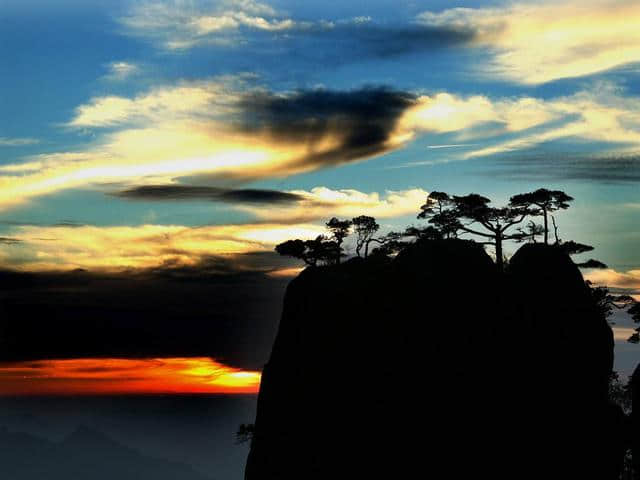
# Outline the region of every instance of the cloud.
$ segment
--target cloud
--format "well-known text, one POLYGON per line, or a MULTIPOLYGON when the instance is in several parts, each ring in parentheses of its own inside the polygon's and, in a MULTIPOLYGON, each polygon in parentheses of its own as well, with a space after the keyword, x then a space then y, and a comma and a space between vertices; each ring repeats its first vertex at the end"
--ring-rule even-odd
POLYGON ((544 151, 538 154, 531 152, 519 152, 509 155, 505 155, 499 158, 497 167, 486 172, 491 175, 499 175, 504 178, 541 182, 546 181, 587 180, 592 182, 607 183, 635 183, 640 181, 640 157, 634 154, 624 155, 584 154, 572 152, 556 152, 544 151))
MULTIPOLYGON (((406 24, 395 24, 377 22, 370 18, 366 20, 356 17, 351 19, 328 22, 305 23, 288 33, 299 43, 287 44, 287 47, 304 49, 306 44, 299 40, 309 40, 315 46, 321 45, 321 58, 331 57, 333 61, 341 62, 348 61, 352 62, 373 58, 388 58, 416 52, 424 52, 429 53, 452 47, 468 44, 473 39, 473 32, 449 27, 430 26, 416 23, 406 24)), ((317 54, 317 50, 305 51, 306 56, 317 54)))
POLYGON ((104 77, 108 80, 115 81, 121 81, 140 73, 140 68, 137 64, 129 62, 123 61, 114 61, 107 64, 106 67, 109 73, 104 77))
POLYGON ((465 132, 461 138, 477 138, 512 132, 520 132, 536 126, 545 124, 560 117, 562 113, 552 103, 532 97, 508 98, 494 100, 486 96, 479 95, 461 96, 444 92, 431 95, 420 96, 403 117, 400 123, 400 128, 408 131, 419 130, 438 133, 465 132), (493 124, 493 129, 488 131, 483 130, 474 134, 473 129, 486 124, 493 124))
POLYGON ((228 77, 209 81, 182 83, 174 87, 157 87, 132 98, 113 96, 98 97, 78 107, 67 126, 73 128, 92 128, 101 132, 95 142, 84 150, 35 155, 20 163, 0 166, 0 208, 8 208, 33 198, 66 189, 113 183, 137 186, 175 183, 176 177, 203 176, 241 181, 267 177, 280 177, 369 158, 399 148, 410 136, 396 136, 396 126, 404 112, 413 102, 414 94, 382 88, 365 88, 348 91, 319 90, 273 93, 260 90, 240 91, 230 87, 235 81, 228 77))
MULTIPOLYGON (((547 99, 528 97, 494 99, 484 96, 461 96, 445 93, 419 97, 398 123, 398 131, 416 132, 453 133, 455 141, 473 141, 478 147, 466 149, 458 158, 467 159, 529 150, 540 145, 559 141, 590 142, 601 144, 600 149, 605 151, 599 158, 616 155, 621 159, 637 150, 640 146, 640 99, 628 95, 616 85, 601 83, 588 90, 580 91, 572 95, 547 99)), ((575 164, 577 168, 587 169, 598 160, 593 158, 582 163, 575 164)), ((552 150, 544 153, 555 159, 552 150)), ((568 170, 566 174, 571 175, 574 170, 568 170)))
POLYGON ((297 195, 301 200, 295 203, 283 204, 266 210, 242 204, 239 209, 252 213, 255 217, 270 221, 291 222, 306 222, 316 220, 325 220, 333 216, 346 218, 350 218, 364 214, 380 218, 389 218, 415 214, 426 199, 427 194, 425 190, 417 188, 400 191, 387 191, 383 196, 376 192, 366 193, 350 189, 334 190, 324 187, 315 187, 311 191, 295 190, 288 192, 297 195))
MULTIPOLYGON (((430 26, 419 23, 396 25, 375 22, 372 17, 364 15, 333 20, 314 20, 289 18, 266 3, 231 0, 219 2, 203 1, 166 0, 136 4, 126 15, 119 19, 126 33, 149 39, 161 48, 176 52, 207 45, 234 47, 256 40, 256 35, 269 35, 269 42, 277 41, 286 48, 300 46, 287 43, 290 38, 323 42, 322 55, 332 52, 337 58, 388 57, 416 51, 428 51, 471 42, 474 33, 471 29, 463 30, 446 26, 430 26)), ((307 50, 306 55, 316 53, 307 50)))
MULTIPOLYGON (((531 148, 537 145, 562 139, 579 139, 618 145, 613 151, 623 152, 633 151, 640 146, 640 115, 638 111, 640 99, 627 96, 614 86, 605 84, 592 91, 582 91, 570 96, 557 98, 541 102, 542 110, 550 113, 552 119, 560 119, 558 123, 547 125, 539 130, 481 149, 475 150, 467 154, 468 158, 531 148)), ((542 126, 543 122, 539 122, 530 126, 542 126)))
MULTIPOLYGON (((9 227, 11 235, 8 242, 0 242, 0 261, 5 265, 32 271, 47 271, 81 269, 108 271, 119 271, 130 268, 159 268, 170 264, 174 268, 202 265, 203 259, 213 257, 235 261, 236 256, 256 252, 272 252, 275 245, 291 238, 311 239, 326 232, 324 225, 313 223, 318 221, 322 223, 332 216, 350 217, 365 214, 381 218, 390 218, 417 213, 428 192, 420 189, 387 192, 383 195, 352 190, 334 190, 318 186, 310 191, 299 190, 284 192, 267 191, 265 195, 287 200, 271 202, 267 208, 263 205, 265 191, 240 190, 227 192, 234 198, 226 200, 232 202, 235 208, 255 217, 254 223, 192 227, 173 225, 110 226, 104 227, 77 224, 39 225, 13 225, 9 227)), ((264 272, 281 266, 264 264, 261 268, 264 272)))
POLYGON ((20 226, 13 229, 14 236, 20 240, 19 244, 7 245, 0 251, 0 257, 3 265, 17 267, 23 270, 42 271, 70 270, 77 268, 106 271, 120 271, 130 268, 154 268, 166 265, 197 265, 202 259, 212 255, 229 257, 255 251, 271 251, 276 244, 291 238, 314 238, 325 230, 320 226, 309 224, 296 224, 259 223, 254 224, 189 227, 177 225, 144 225, 135 227, 115 226, 111 227, 81 226, 20 226))
POLYGON ((20 240, 15 238, 9 237, 0 237, 0 244, 10 245, 14 245, 20 243, 20 240))
POLYGON ((153 185, 135 187, 115 194, 124 198, 143 200, 206 200, 230 203, 234 208, 251 214, 254 218, 267 222, 279 222, 287 224, 325 220, 334 216, 351 218, 365 213, 378 218, 390 218, 416 213, 428 194, 425 190, 417 188, 400 191, 387 191, 382 195, 376 192, 367 193, 352 189, 335 190, 325 187, 315 187, 309 191, 303 190, 282 191, 249 189, 229 189, 183 185, 153 185), (268 205, 268 209, 263 208, 268 205))
POLYGON ((348 91, 334 91, 322 89, 297 91, 291 94, 279 95, 267 92, 252 93, 243 98, 241 107, 247 117, 241 128, 250 134, 256 133, 265 134, 278 142, 299 143, 310 145, 308 154, 299 160, 299 165, 320 167, 378 155, 396 147, 403 140, 394 138, 396 125, 407 109, 415 103, 416 97, 410 93, 384 88, 365 88, 348 91))
POLYGON ((31 145, 39 143, 39 139, 29 138, 16 138, 0 137, 0 147, 11 147, 24 146, 31 145))
POLYGON ((150 39, 168 50, 178 51, 205 44, 234 44, 239 42, 241 38, 240 32, 244 29, 271 32, 285 31, 297 27, 297 23, 288 18, 284 18, 273 8, 267 4, 250 0, 229 0, 217 2, 208 1, 198 2, 183 0, 173 0, 136 3, 128 13, 119 19, 128 33, 150 39))
POLYGON ((632 335, 636 333, 636 331, 634 328, 626 327, 616 327, 612 327, 614 335, 614 340, 620 342, 626 342, 632 335))
POLYGON ((243 77, 241 76, 222 77, 209 81, 184 83, 169 87, 157 87, 131 98, 112 95, 92 98, 88 103, 77 107, 74 116, 66 126, 80 128, 101 128, 122 125, 138 125, 153 122, 158 123, 168 120, 174 121, 196 117, 214 118, 228 112, 239 100, 239 93, 232 90, 231 83, 242 85, 243 77))
POLYGON ((640 290, 640 269, 630 270, 622 273, 612 269, 605 269, 603 270, 597 270, 588 272, 584 275, 585 279, 590 281, 595 284, 615 288, 634 290, 640 290))
POLYGON ((164 49, 181 51, 201 45, 235 46, 254 40, 251 34, 270 34, 269 41, 278 41, 289 48, 288 38, 310 39, 316 44, 321 41, 323 56, 332 53, 339 59, 347 57, 352 61, 367 57, 386 57, 413 52, 426 52, 454 46, 488 49, 493 59, 492 64, 479 67, 481 73, 496 75, 521 83, 537 84, 563 78, 585 76, 639 60, 640 33, 633 27, 640 16, 640 8, 633 0, 570 0, 565 2, 509 3, 499 7, 469 8, 451 8, 438 12, 426 11, 418 15, 414 22, 406 24, 379 23, 367 15, 347 19, 310 21, 291 18, 265 3, 227 0, 221 2, 205 1, 167 0, 137 3, 120 21, 127 33, 149 39, 164 49))
POLYGON ((461 96, 445 92, 423 95, 382 87, 366 87, 344 91, 321 89, 275 92, 248 86, 251 76, 241 75, 153 88, 132 97, 111 96, 97 97, 78 107, 66 127, 96 130, 96 140, 81 150, 34 155, 23 161, 0 166, 0 209, 7 209, 36 197, 74 188, 97 188, 115 182, 129 189, 150 186, 179 184, 181 178, 189 177, 190 183, 223 181, 239 183, 264 178, 277 178, 368 159, 402 148, 419 135, 447 135, 447 141, 473 146, 456 153, 459 160, 526 150, 560 141, 591 142, 606 146, 605 153, 621 155, 636 151, 640 144, 640 101, 611 84, 601 84, 569 96, 544 99, 529 97, 492 98, 480 95, 461 96))
POLYGON ((275 204, 299 202, 303 197, 293 193, 261 189, 233 189, 203 186, 177 185, 145 185, 124 190, 115 194, 124 198, 144 200, 205 200, 234 203, 265 204, 275 204))
POLYGON ((461 148, 466 147, 475 146, 475 144, 443 144, 439 145, 429 145, 425 148, 430 149, 440 149, 457 148, 461 148))
POLYGON ((524 84, 539 84, 559 79, 589 75, 640 60, 640 32, 635 26, 640 20, 640 6, 635 0, 573 0, 558 2, 546 1, 531 3, 520 2, 507 4, 503 7, 473 8, 453 8, 438 12, 425 12, 419 15, 417 21, 428 27, 448 28, 472 33, 470 45, 489 48, 493 55, 493 63, 489 68, 490 72, 524 84))

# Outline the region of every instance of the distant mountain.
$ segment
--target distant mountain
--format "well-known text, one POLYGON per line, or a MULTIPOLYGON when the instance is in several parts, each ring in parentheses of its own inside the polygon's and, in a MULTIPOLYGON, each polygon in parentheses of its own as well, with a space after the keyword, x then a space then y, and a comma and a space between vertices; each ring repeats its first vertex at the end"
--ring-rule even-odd
POLYGON ((197 472, 186 464, 148 457, 137 451, 120 444, 101 433, 86 427, 81 427, 57 444, 25 433, 13 432, 0 428, 0 477, 12 480, 153 480, 213 480, 197 472))

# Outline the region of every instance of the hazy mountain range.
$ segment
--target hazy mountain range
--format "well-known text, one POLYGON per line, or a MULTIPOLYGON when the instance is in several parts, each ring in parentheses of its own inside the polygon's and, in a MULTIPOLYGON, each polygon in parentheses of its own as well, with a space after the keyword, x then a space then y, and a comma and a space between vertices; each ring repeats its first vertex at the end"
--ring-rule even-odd
POLYGON ((34 480, 38 479, 59 480, 104 480, 117 478, 121 480, 147 479, 162 480, 212 480, 212 477, 201 474, 186 464, 150 457, 117 442, 97 431, 86 427, 80 427, 61 441, 55 442, 26 433, 9 431, 5 428, 0 428, 0 468, 3 473, 3 478, 14 480, 34 480))

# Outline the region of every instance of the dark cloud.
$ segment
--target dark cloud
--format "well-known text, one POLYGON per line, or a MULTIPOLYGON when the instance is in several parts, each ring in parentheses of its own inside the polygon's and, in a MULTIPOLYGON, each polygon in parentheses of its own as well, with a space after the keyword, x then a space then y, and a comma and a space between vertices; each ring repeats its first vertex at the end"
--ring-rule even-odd
POLYGON ((80 228, 79 227, 87 226, 86 225, 88 224, 73 221, 71 220, 64 220, 59 222, 52 225, 52 226, 57 227, 80 228))
POLYGON ((256 31, 247 36, 254 48, 272 49, 272 42, 279 40, 281 45, 288 47, 299 61, 330 61, 334 63, 350 63, 375 58, 386 58, 415 53, 427 53, 440 51, 447 48, 471 44, 479 32, 470 27, 440 26, 421 24, 416 22, 408 23, 385 23, 372 20, 362 19, 311 23, 300 22, 293 28, 287 30, 285 34, 275 35, 271 32, 256 31), (269 42, 265 42, 265 35, 269 35, 269 42))
POLYGON ((16 238, 8 237, 0 237, 0 244, 11 245, 21 243, 21 240, 16 238))
POLYGON ((301 90, 289 95, 279 95, 269 92, 255 92, 247 95, 241 103, 243 114, 243 123, 237 127, 249 132, 267 133, 277 140, 299 143, 310 147, 310 153, 300 160, 300 166, 315 168, 338 164, 383 153, 389 149, 387 142, 402 114, 416 102, 416 96, 411 93, 383 87, 367 87, 349 91, 336 91, 324 89, 301 90), (338 140, 338 145, 328 151, 314 153, 313 147, 325 138, 333 138, 338 140))
POLYGON ((167 265, 151 270, 132 271, 119 274, 95 274, 84 271, 61 273, 24 273, 8 271, 0 271, 0 361, 58 358, 209 356, 237 367, 259 369, 267 360, 279 320, 282 300, 288 279, 264 274, 269 269, 293 266, 287 259, 268 252, 234 256, 205 258, 197 265, 186 267, 167 265))
POLYGON ((145 185, 131 188, 118 192, 114 195, 125 198, 144 200, 205 200, 234 203, 269 204, 277 204, 292 203, 302 200, 301 196, 291 193, 274 190, 260 189, 233 189, 205 186, 175 185, 145 185))
POLYGON ((615 184, 634 182, 640 182, 640 155, 626 156, 602 156, 548 153, 540 155, 522 154, 516 155, 505 155, 498 158, 493 166, 483 172, 487 175, 496 175, 514 180, 541 181, 585 180, 595 182, 615 184))
POLYGON ((360 24, 348 23, 340 24, 328 35, 330 40, 336 44, 344 44, 344 51, 378 57, 390 57, 415 52, 428 52, 436 50, 470 43, 476 37, 476 32, 471 29, 444 27, 436 27, 416 24, 402 25, 384 25, 370 22, 360 24))

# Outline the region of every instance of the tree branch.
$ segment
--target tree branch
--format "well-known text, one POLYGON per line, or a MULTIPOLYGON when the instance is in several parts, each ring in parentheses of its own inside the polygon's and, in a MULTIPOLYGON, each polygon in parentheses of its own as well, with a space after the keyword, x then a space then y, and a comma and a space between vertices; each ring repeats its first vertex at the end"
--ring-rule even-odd
POLYGON ((492 235, 476 231, 465 226, 462 226, 461 224, 460 229, 461 229, 467 232, 487 238, 494 238, 494 235, 492 235))

